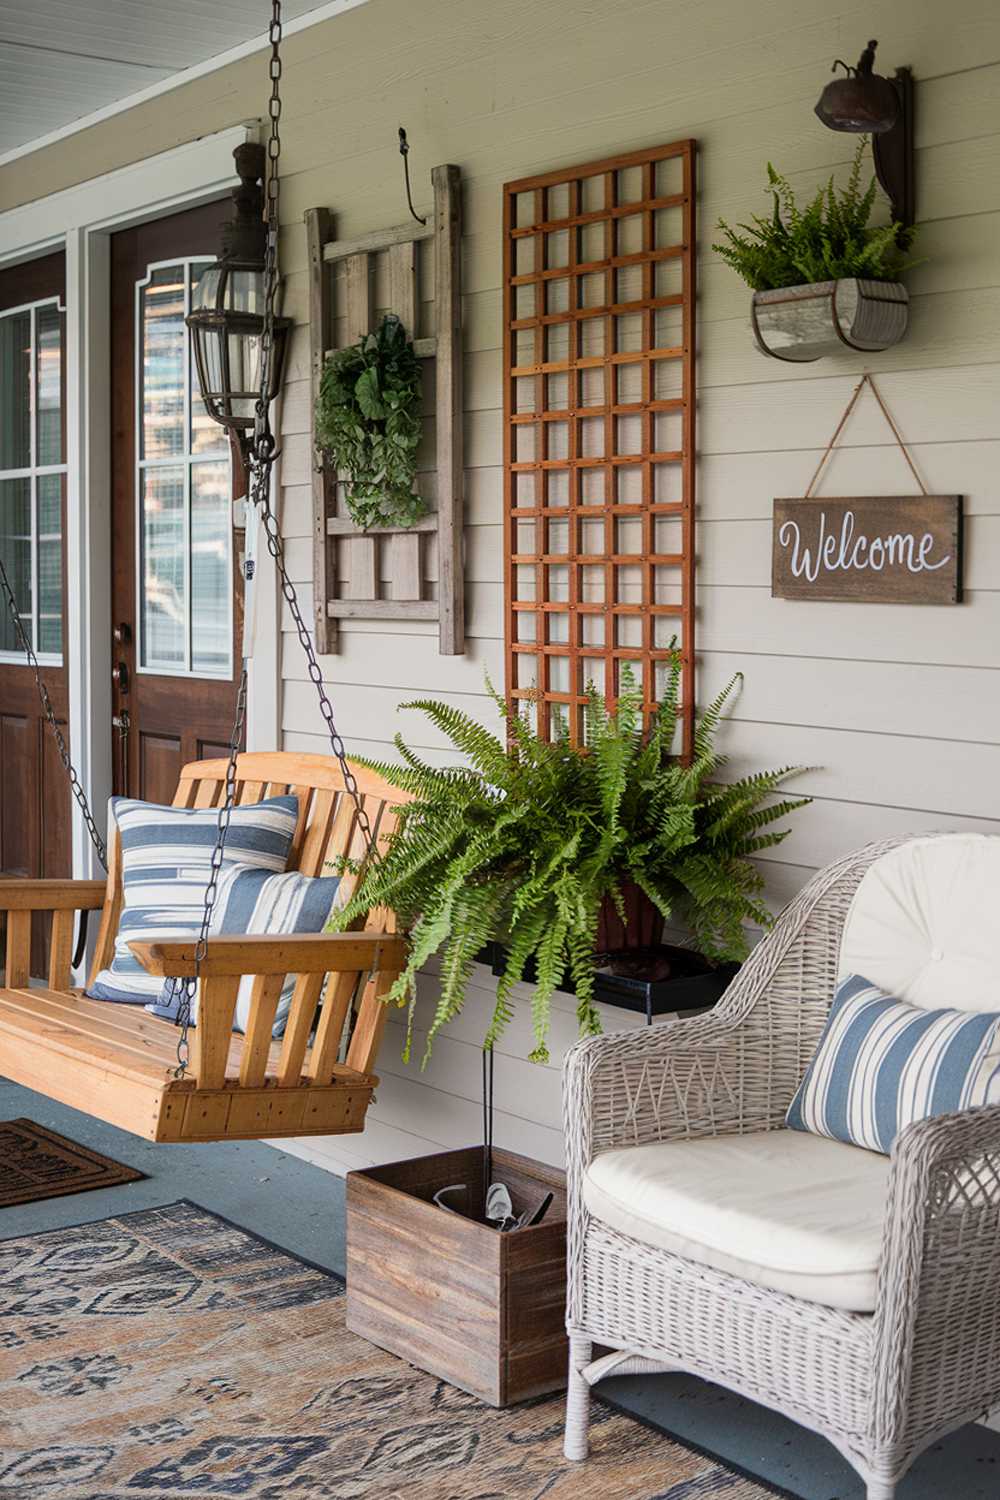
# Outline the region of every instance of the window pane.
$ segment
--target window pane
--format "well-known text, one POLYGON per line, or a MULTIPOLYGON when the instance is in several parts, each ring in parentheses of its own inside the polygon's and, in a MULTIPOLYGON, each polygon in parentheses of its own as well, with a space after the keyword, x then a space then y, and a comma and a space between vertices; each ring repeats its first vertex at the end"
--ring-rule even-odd
POLYGON ((142 498, 140 525, 141 547, 141 583, 140 616, 142 624, 142 665, 150 667, 185 669, 185 643, 187 631, 187 606, 185 576, 185 504, 183 467, 145 469, 141 474, 142 498))
MULTIPOLYGON (((0 554, 18 605, 24 627, 30 640, 32 635, 31 540, 31 482, 27 478, 0 480, 0 554)), ((5 603, 0 611, 0 649, 18 651, 22 650, 5 603)))
POLYGON ((62 475, 42 475, 37 480, 38 631, 37 650, 58 655, 62 650, 62 500, 64 480, 62 475))
POLYGON ((184 359, 187 330, 184 323, 185 307, 185 279, 183 265, 158 268, 150 272, 149 282, 140 292, 141 380, 140 398, 142 415, 141 454, 143 458, 176 457, 184 452, 186 417, 184 406, 184 359))
POLYGON ((54 304, 37 308, 36 314, 36 392, 37 450, 36 463, 40 466, 54 465, 63 463, 62 402, 63 367, 62 363, 63 315, 54 304))
POLYGON ((30 310, 0 317, 0 469, 16 469, 28 467, 31 461, 30 446, 30 393, 31 319, 30 310))
MULTIPOLYGON (((192 354, 191 363, 192 407, 191 416, 191 452, 197 455, 212 453, 225 453, 227 449, 226 433, 223 427, 211 419, 201 397, 195 362, 192 354)), ((192 292, 191 307, 195 306, 195 291, 212 262, 193 263, 190 274, 192 292)))
POLYGON ((227 674, 231 671, 230 568, 231 528, 229 462, 196 463, 192 468, 191 575, 192 629, 192 669, 197 672, 227 674))

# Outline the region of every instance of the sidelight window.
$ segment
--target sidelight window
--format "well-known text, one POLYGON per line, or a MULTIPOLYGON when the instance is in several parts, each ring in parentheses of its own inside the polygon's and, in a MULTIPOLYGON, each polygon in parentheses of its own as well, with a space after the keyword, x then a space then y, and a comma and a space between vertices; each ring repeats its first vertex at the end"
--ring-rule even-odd
MULTIPOLYGON (((61 664, 63 645, 62 631, 63 567, 62 534, 65 481, 64 386, 64 312, 56 299, 49 299, 0 312, 0 553, 14 593, 22 626, 39 658, 51 664, 61 664)), ((21 655, 15 627, 5 607, 0 610, 0 657, 21 655)))
POLYGON ((232 674, 232 529, 230 459, 224 431, 210 419, 199 394, 185 319, 198 281, 211 260, 189 258, 150 266, 136 288, 137 348, 137 576, 139 580, 139 671, 228 679, 232 674))

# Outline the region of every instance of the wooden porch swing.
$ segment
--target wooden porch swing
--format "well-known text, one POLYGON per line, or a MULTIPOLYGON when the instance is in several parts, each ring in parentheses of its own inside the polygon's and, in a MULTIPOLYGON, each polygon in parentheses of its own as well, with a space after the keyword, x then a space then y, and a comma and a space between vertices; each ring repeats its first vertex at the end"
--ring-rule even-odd
MULTIPOLYGON (((388 911, 371 912, 364 931, 315 935, 212 937, 201 967, 198 1025, 191 1032, 191 1063, 184 1077, 176 1077, 178 1027, 138 1006, 91 1001, 70 985, 75 912, 102 911, 91 976, 110 963, 123 901, 121 849, 117 833, 109 850, 107 881, 0 879, 0 906, 7 920, 5 988, 0 989, 0 1075, 155 1142, 194 1142, 360 1132, 378 1078, 371 1072, 385 1023, 384 996, 403 967, 406 945, 388 911), (28 987, 32 918, 37 913, 52 914, 47 987, 28 987), (272 1028, 282 984, 290 973, 297 976, 284 1039, 273 1043, 272 1028), (231 1032, 240 979, 255 975, 246 1035, 231 1032), (344 1063, 337 1057, 354 995, 359 997, 344 1063)), ((299 798, 299 814, 288 867, 308 876, 337 873, 342 855, 363 860, 365 847, 355 802, 347 793, 341 768, 332 756, 258 751, 237 758, 237 804, 246 805, 289 792, 299 798)), ((183 768, 173 806, 210 809, 224 801, 228 761, 198 761, 183 768)), ((391 834, 404 795, 362 767, 352 767, 374 836, 391 834)), ((195 942, 190 939, 134 943, 133 950, 152 974, 189 978, 195 975, 195 942)), ((359 875, 344 874, 345 895, 359 875)))
MULTIPOLYGON (((186 980, 179 1027, 140 1006, 91 1001, 71 984, 73 933, 77 911, 102 910, 91 978, 110 963, 123 905, 122 855, 117 830, 107 851, 74 768, 1 556, 0 587, 91 840, 108 873, 106 881, 0 879, 0 908, 7 920, 5 988, 0 989, 0 1074, 139 1135, 169 1143, 361 1132, 377 1078, 371 1071, 385 1022, 384 997, 405 965, 406 944, 388 910, 371 912, 364 930, 332 935, 208 936, 231 808, 289 792, 298 796, 298 820, 287 868, 311 877, 339 872, 347 855, 355 872, 342 874, 342 895, 349 895, 380 839, 392 834, 404 795, 348 760, 284 555, 281 533, 271 505, 272 470, 277 450, 268 412, 278 386, 288 320, 276 316, 281 3, 272 0, 267 190, 263 147, 244 144, 234 152, 241 181, 213 287, 216 301, 189 314, 199 382, 208 413, 234 436, 249 467, 248 509, 257 520, 316 687, 333 754, 240 753, 253 639, 252 582, 256 567, 248 529, 243 659, 228 757, 191 763, 182 770, 173 806, 220 810, 199 938, 131 943, 133 951, 150 974, 186 980), (199 341, 244 339, 260 366, 252 417, 247 414, 246 394, 212 382, 217 368, 199 341), (261 268, 263 315, 257 328, 223 296, 231 270, 261 268), (51 917, 47 987, 30 985, 32 922, 37 913, 51 917), (284 1038, 273 1043, 273 1024, 284 981, 296 975, 284 1038), (245 1036, 232 1031, 241 979, 254 976, 245 1036), (350 1011, 354 1020, 343 1063, 339 1054, 350 1011), (197 986, 198 1019, 191 1027, 191 1004, 197 986)), ((218 368, 229 376, 229 355, 219 355, 218 368)))

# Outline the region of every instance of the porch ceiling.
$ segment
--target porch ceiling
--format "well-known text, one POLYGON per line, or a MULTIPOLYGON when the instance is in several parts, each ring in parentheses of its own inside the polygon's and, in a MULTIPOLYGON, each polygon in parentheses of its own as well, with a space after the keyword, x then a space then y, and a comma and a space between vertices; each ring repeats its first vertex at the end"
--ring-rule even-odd
MULTIPOLYGON (((0 0, 0 154, 13 151, 145 90, 264 36, 271 15, 268 0, 20 0, 0 0)), ((341 8, 318 0, 283 0, 284 20, 308 24, 311 11, 319 20, 341 8)))

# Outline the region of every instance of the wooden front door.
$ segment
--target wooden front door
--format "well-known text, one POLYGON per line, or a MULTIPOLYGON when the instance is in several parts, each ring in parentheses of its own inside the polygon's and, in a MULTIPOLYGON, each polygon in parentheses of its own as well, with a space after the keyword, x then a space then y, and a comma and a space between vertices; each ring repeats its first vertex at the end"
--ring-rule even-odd
POLYGON ((170 802, 183 763, 226 752, 232 725, 239 658, 238 532, 234 538, 230 458, 225 431, 208 417, 200 398, 185 319, 198 278, 217 254, 220 227, 232 210, 228 201, 191 210, 116 234, 112 240, 112 383, 113 577, 109 626, 113 638, 114 789, 119 793, 163 803, 170 802))
MULTIPOLYGON (((36 653, 63 734, 68 741, 64 548, 66 490, 64 257, 61 252, 0 272, 0 553, 15 596, 22 625, 36 653)), ((0 600, 0 874, 54 878, 71 872, 70 797, 68 783, 5 601, 0 600)), ((44 924, 36 922, 38 951, 33 953, 32 972, 44 973, 44 924)))

